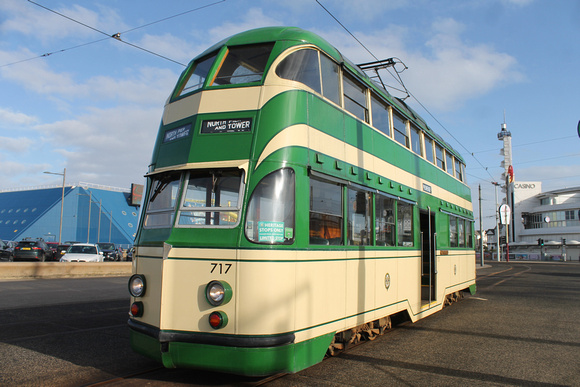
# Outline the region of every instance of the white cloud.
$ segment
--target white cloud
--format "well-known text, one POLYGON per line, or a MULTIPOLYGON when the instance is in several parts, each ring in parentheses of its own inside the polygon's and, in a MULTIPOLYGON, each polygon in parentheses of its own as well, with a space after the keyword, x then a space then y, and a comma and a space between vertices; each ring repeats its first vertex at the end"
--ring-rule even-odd
POLYGON ((162 108, 145 110, 139 107, 124 106, 110 109, 92 109, 90 113, 71 120, 60 121, 51 124, 39 125, 36 129, 50 139, 54 151, 66 159, 67 175, 73 181, 86 181, 109 185, 124 187, 132 182, 140 183, 150 161, 151 154, 157 134, 158 126, 162 112, 162 108), (137 181, 127 181, 132 179, 137 181))
POLYGON ((0 6, 0 10, 7 15, 0 25, 0 30, 19 33, 33 37, 45 43, 53 41, 55 38, 60 39, 71 36, 85 39, 89 37, 101 37, 105 36, 85 26, 92 27, 108 34, 112 34, 126 28, 120 17, 113 9, 104 6, 94 11, 76 4, 69 7, 55 7, 45 6, 50 9, 45 9, 30 2, 25 2, 17 0, 3 0, 0 6), (65 16, 56 15, 55 11, 65 16))
MULTIPOLYGON (((523 81, 525 77, 519 72, 517 60, 508 54, 499 52, 489 45, 466 42, 462 35, 466 27, 453 19, 441 19, 433 23, 431 38, 425 42, 422 50, 409 50, 407 42, 412 32, 405 26, 390 25, 382 30, 377 30, 372 34, 354 32, 355 36, 379 59, 399 57, 409 67, 400 75, 406 86, 427 108, 445 111, 458 109, 465 100, 478 97, 506 84, 523 81)), ((337 47, 348 58, 357 63, 365 62, 374 60, 370 54, 345 31, 325 31, 319 33, 337 47)), ((384 82, 393 87, 401 87, 389 73, 381 72, 384 82)), ((403 94, 389 89, 394 95, 403 96, 403 94)))
POLYGON ((27 115, 20 112, 16 112, 11 109, 0 108, 0 127, 4 127, 9 128, 15 126, 21 126, 30 125, 35 123, 39 120, 36 117, 27 115))

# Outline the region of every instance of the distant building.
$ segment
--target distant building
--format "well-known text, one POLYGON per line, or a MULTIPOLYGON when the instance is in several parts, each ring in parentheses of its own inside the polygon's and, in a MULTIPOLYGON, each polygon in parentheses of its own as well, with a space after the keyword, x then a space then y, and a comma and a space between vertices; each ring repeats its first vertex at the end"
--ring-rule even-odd
MULTIPOLYGON (((95 243, 100 242, 112 242, 126 248, 133 244, 138 223, 139 206, 133 205, 132 190, 108 187, 85 183, 65 187, 61 242, 71 241, 95 243)), ((34 238, 42 238, 46 241, 59 241, 62 189, 61 185, 47 188, 42 187, 18 190, 0 191, 0 239, 6 240, 19 241, 27 237, 34 238)))
MULTIPOLYGON (((566 188, 541 193, 541 182, 517 182, 513 183, 513 226, 509 229, 514 234, 510 238, 510 258, 529 259, 560 260, 564 259, 576 261, 580 260, 580 187, 566 188)), ((505 228, 500 226, 500 236, 504 236, 505 228)), ((493 237, 494 241, 498 240, 493 237)))

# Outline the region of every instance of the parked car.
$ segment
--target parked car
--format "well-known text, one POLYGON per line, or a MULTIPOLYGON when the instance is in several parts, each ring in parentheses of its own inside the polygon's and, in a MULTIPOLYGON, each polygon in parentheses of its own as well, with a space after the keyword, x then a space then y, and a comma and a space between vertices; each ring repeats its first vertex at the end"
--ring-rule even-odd
POLYGON ((59 244, 57 248, 57 255, 55 258, 56 261, 60 261, 60 259, 67 251, 71 244, 59 244))
POLYGON ((0 240, 0 259, 3 260, 12 261, 13 248, 11 244, 8 242, 0 240))
POLYGON ((19 242, 14 249, 13 253, 13 257, 14 261, 41 261, 41 262, 52 259, 52 251, 48 245, 41 239, 32 240, 30 239, 26 239, 19 242))
POLYGON ((62 262, 103 262, 104 260, 103 252, 100 249, 98 245, 94 244, 75 244, 70 246, 65 255, 62 256, 60 260, 62 262))
POLYGON ((97 243, 97 244, 103 253, 105 261, 119 261, 120 257, 117 249, 114 243, 108 243, 100 242, 102 243, 97 243))
POLYGON ((51 250, 52 251, 52 255, 50 259, 50 260, 54 261, 58 261, 60 259, 60 255, 58 253, 58 246, 59 246, 58 242, 46 242, 46 243, 51 250))

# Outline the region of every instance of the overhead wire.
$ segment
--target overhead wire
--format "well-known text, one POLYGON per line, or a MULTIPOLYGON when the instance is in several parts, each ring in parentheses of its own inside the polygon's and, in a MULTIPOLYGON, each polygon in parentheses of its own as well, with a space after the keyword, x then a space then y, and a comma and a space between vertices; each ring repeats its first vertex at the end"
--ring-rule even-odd
POLYGON ((96 40, 62 49, 46 53, 29 58, 16 61, 1 65, 0 68, 9 66, 41 58, 50 56, 54 54, 61 53, 78 48, 97 43, 113 38, 123 43, 161 58, 183 66, 187 65, 149 50, 137 45, 121 39, 121 35, 165 21, 218 4, 227 1, 225 0, 221 0, 192 9, 136 27, 120 32, 113 34, 109 34, 82 22, 47 7, 32 0, 28 0, 28 2, 55 14, 106 36, 107 37, 96 40))

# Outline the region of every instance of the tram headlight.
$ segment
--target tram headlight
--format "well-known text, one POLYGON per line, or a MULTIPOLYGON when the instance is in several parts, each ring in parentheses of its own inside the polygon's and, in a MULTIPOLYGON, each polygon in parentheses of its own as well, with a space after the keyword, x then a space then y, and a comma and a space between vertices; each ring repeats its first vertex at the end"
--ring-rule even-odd
POLYGON ((225 304, 231 300, 232 294, 232 290, 230 286, 227 282, 223 281, 213 280, 207 284, 205 291, 207 301, 212 305, 216 306, 225 304))
POLYGON ((140 297, 144 296, 146 289, 146 284, 144 275, 136 274, 132 276, 131 277, 129 281, 128 286, 130 294, 134 297, 140 297))

